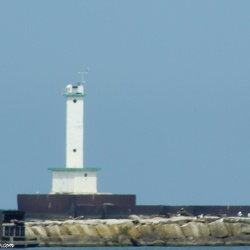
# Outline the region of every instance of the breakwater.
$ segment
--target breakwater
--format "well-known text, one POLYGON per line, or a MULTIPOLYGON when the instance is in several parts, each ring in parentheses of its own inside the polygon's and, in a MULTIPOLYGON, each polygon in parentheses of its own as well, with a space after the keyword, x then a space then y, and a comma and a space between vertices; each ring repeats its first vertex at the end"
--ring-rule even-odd
POLYGON ((155 217, 153 218, 144 218, 137 216, 130 216, 130 219, 112 219, 102 220, 88 219, 86 220, 82 219, 78 220, 74 219, 61 221, 34 221, 26 222, 26 239, 29 240, 36 238, 39 242, 40 246, 162 246, 188 246, 205 245, 209 246, 222 245, 250 245, 250 218, 244 217, 229 217, 205 216, 201 218, 190 216, 178 216, 170 218, 155 217))

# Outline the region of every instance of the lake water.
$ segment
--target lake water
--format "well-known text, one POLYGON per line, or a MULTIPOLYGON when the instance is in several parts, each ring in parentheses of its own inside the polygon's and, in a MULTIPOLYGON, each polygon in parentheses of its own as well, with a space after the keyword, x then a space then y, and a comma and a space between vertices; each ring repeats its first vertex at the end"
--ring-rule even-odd
POLYGON ((111 248, 111 250, 187 250, 228 250, 226 249, 233 250, 250 250, 250 246, 220 246, 212 247, 214 246, 204 247, 197 246, 195 247, 172 247, 164 246, 162 247, 45 247, 33 248, 29 248, 29 250, 84 250, 106 250, 109 248, 111 248))

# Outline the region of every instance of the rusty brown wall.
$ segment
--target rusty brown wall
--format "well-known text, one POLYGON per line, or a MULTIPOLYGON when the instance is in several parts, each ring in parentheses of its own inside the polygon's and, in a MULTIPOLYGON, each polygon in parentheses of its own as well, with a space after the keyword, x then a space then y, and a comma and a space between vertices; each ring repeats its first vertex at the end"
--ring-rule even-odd
POLYGON ((83 205, 99 206, 103 206, 103 204, 111 204, 121 206, 127 205, 132 206, 136 205, 136 195, 116 195, 108 194, 82 195, 60 194, 35 194, 31 195, 27 194, 19 194, 17 198, 18 210, 26 211, 26 217, 34 217, 38 218, 51 217, 59 217, 76 216, 76 206, 83 205))

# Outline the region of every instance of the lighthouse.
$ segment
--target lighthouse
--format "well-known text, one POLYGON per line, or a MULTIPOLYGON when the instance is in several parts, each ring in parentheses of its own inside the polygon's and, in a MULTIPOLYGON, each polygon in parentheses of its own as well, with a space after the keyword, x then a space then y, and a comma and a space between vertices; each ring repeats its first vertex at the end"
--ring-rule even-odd
POLYGON ((82 74, 82 82, 75 84, 67 84, 62 94, 66 100, 66 135, 65 166, 49 168, 52 174, 52 189, 49 193, 43 194, 38 193, 32 194, 18 194, 17 198, 18 206, 18 210, 25 211, 27 218, 38 219, 46 219, 57 218, 66 219, 70 216, 75 217, 84 216, 84 218, 113 218, 123 216, 124 211, 126 219, 136 205, 136 196, 132 194, 116 194, 97 191, 97 174, 100 169, 87 167, 84 163, 84 102, 85 94, 84 87, 85 83, 84 76, 88 71, 78 72, 82 74))
MULTIPOLYGON (((65 91, 64 89, 63 94, 66 98, 66 163, 64 168, 48 168, 52 173, 52 189, 51 193, 71 193, 76 194, 80 193, 93 194, 97 193, 97 172, 101 170, 98 168, 88 168, 84 166, 84 95, 85 97, 84 88, 85 83, 84 78, 82 78, 82 82, 75 85, 70 84, 66 86, 65 91)), ((81 72, 83 77, 86 72, 81 72)))

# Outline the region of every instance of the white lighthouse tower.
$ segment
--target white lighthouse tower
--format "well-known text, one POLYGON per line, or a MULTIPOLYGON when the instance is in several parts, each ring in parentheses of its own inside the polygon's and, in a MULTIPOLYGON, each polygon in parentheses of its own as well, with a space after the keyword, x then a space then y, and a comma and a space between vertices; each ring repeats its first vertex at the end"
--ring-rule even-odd
POLYGON ((52 172, 52 193, 97 193, 97 172, 101 169, 95 168, 86 168, 84 165, 84 95, 85 97, 84 88, 84 75, 87 71, 83 72, 78 72, 82 74, 82 82, 75 85, 67 85, 63 95, 66 97, 66 168, 49 168, 52 172))

